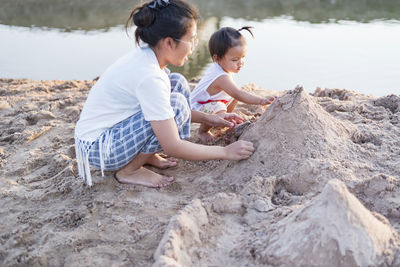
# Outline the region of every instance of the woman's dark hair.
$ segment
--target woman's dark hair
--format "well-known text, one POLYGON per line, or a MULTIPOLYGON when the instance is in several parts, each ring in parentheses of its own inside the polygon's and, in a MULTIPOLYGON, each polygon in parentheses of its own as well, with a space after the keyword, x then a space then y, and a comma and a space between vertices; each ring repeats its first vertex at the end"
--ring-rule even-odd
POLYGON ((155 0, 153 1, 146 2, 139 6, 133 9, 126 23, 126 31, 131 25, 136 25, 135 36, 136 43, 139 45, 141 40, 153 47, 162 39, 168 37, 178 40, 184 35, 186 34, 192 20, 199 20, 198 10, 190 4, 182 0, 155 0))
POLYGON ((235 29, 230 27, 225 27, 220 29, 214 33, 211 37, 209 41, 209 51, 212 57, 215 55, 220 59, 224 57, 228 50, 233 47, 243 44, 244 39, 240 31, 247 30, 252 36, 254 38, 253 32, 249 29, 253 28, 249 26, 245 26, 239 29, 235 29))

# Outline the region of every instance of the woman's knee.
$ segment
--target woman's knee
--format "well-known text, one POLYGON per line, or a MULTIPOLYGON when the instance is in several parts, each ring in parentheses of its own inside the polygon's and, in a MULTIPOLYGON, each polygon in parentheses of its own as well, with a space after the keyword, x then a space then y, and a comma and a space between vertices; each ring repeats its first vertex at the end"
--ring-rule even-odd
POLYGON ((186 98, 183 94, 174 92, 172 93, 171 94, 171 105, 175 113, 175 120, 178 122, 176 123, 181 122, 183 123, 190 119, 191 111, 190 107, 186 98))

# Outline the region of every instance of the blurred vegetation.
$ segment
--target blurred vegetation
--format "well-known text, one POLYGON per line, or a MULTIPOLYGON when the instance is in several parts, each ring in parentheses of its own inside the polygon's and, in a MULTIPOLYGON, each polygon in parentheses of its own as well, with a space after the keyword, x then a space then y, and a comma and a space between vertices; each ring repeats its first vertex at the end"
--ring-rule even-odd
MULTIPOLYGON (((320 23, 344 20, 367 22, 374 20, 400 20, 400 0, 394 0, 215 0, 211 1, 201 0, 189 0, 198 7, 203 18, 215 17, 220 19, 225 16, 250 20, 261 20, 285 15, 299 21, 307 21, 313 23, 320 23)), ((1 7, 0 12, 0 24, 30 27, 41 27, 56 28, 67 31, 74 30, 105 30, 115 26, 124 24, 131 9, 140 1, 136 0, 19 0, 0 0, 1 7)))

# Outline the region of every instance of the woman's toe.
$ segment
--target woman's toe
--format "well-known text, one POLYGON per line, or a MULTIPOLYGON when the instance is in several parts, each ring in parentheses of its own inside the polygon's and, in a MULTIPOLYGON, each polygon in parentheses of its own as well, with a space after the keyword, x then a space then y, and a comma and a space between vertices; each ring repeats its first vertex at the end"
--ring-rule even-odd
POLYGON ((163 179, 162 182, 162 187, 165 187, 172 183, 172 181, 175 179, 172 177, 167 177, 163 179))

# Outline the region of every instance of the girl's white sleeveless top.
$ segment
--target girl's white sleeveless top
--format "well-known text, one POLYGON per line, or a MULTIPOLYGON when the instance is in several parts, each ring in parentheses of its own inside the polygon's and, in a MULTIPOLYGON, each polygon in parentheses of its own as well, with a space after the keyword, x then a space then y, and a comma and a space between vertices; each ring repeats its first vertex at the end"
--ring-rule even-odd
POLYGON ((217 62, 213 62, 207 69, 204 75, 201 79, 198 84, 192 92, 190 97, 192 110, 200 110, 202 104, 197 102, 205 102, 209 100, 224 100, 228 101, 232 98, 226 92, 222 91, 214 95, 210 95, 207 91, 208 87, 219 77, 223 75, 230 75, 229 73, 225 72, 221 66, 217 62))

